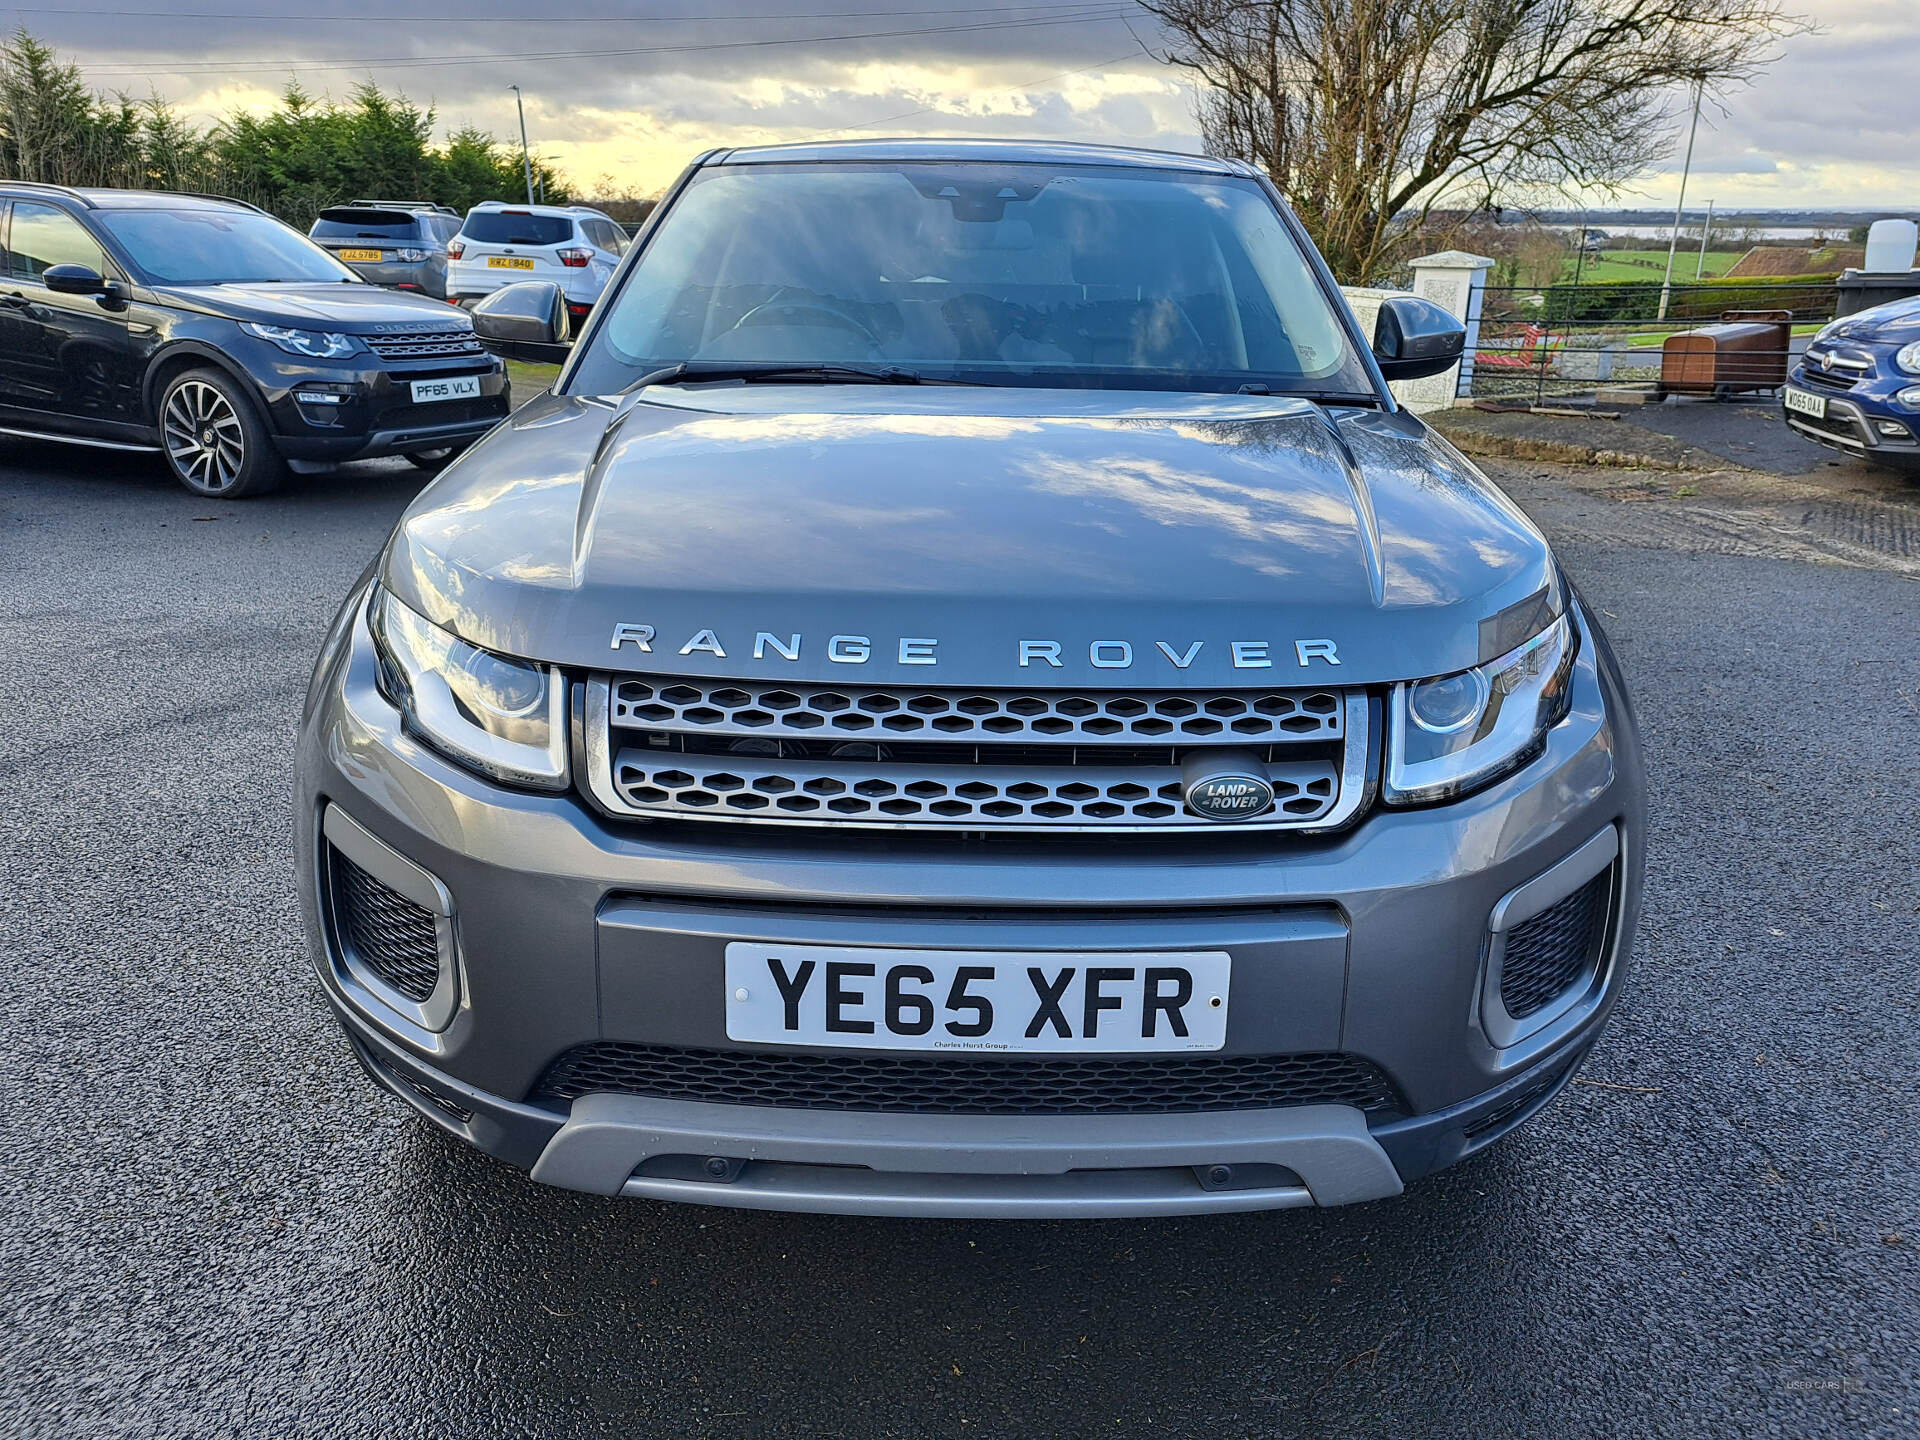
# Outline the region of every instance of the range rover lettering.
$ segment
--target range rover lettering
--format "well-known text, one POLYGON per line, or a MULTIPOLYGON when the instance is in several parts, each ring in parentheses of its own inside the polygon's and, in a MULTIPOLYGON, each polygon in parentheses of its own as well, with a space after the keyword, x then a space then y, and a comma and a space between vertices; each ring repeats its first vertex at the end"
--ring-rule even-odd
MULTIPOLYGON (((304 912, 321 985, 369 1078, 426 1121, 559 1187, 734 1206, 876 1214, 1030 1217, 1208 1213, 1375 1200, 1479 1150, 1548 1106, 1599 1036, 1624 982, 1640 887, 1646 806, 1635 722, 1606 638, 1533 524, 1387 387, 1455 364, 1465 337, 1454 318, 1414 296, 1388 298, 1369 341, 1289 208, 1262 174, 1233 162, 1095 147, 949 141, 873 141, 718 151, 693 163, 625 258, 554 383, 452 464, 412 504, 326 637, 299 736, 298 813, 304 912)), ((478 334, 505 352, 548 351, 566 339, 564 295, 533 282, 503 287, 475 308, 478 334)))

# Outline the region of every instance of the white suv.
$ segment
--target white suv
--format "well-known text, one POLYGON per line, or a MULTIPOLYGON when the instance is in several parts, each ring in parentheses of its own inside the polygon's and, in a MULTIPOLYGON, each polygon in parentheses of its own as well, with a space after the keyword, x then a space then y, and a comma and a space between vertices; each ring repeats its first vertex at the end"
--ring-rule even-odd
POLYGON ((470 209, 459 235, 448 243, 447 298, 465 304, 512 282, 549 279, 561 286, 576 329, 604 290, 629 242, 623 229, 603 213, 583 206, 517 205, 490 200, 470 209))

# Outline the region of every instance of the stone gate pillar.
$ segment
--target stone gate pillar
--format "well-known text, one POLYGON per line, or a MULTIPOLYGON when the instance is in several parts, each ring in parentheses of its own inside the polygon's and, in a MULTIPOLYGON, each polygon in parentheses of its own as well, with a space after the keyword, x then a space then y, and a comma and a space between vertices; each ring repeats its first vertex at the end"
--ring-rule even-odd
MULTIPOLYGON (((1390 387, 1399 403, 1418 414, 1451 407, 1456 396, 1470 394, 1473 360, 1477 343, 1486 274, 1496 261, 1455 250, 1421 257, 1411 262, 1413 274, 1411 293, 1434 302, 1463 321, 1466 328, 1466 346, 1462 364, 1440 374, 1415 381, 1393 382, 1390 387)), ((1370 339, 1381 299, 1387 296, 1407 292, 1347 286, 1344 291, 1366 338, 1370 339)))

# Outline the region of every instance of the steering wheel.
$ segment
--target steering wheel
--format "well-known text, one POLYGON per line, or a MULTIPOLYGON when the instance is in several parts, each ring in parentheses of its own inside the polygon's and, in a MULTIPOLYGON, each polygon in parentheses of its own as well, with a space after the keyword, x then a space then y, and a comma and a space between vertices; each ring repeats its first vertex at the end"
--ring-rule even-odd
POLYGON ((751 326, 805 324, 822 324, 854 332, 876 348, 880 346, 880 338, 866 323, 845 312, 824 302, 776 298, 755 306, 740 317, 733 328, 737 330, 751 326))

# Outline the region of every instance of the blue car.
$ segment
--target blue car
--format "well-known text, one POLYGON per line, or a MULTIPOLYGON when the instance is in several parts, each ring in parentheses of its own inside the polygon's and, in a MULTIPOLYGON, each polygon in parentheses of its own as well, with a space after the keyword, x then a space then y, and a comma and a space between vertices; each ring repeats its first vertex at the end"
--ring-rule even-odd
POLYGON ((1782 394, 1784 417, 1789 426, 1812 440, 1886 466, 1920 469, 1920 296, 1887 303, 1832 322, 1817 334, 1782 394))

